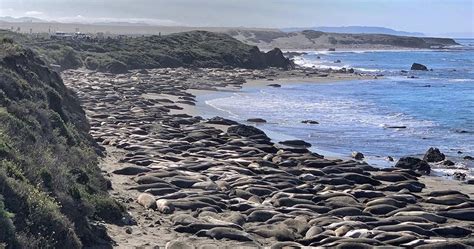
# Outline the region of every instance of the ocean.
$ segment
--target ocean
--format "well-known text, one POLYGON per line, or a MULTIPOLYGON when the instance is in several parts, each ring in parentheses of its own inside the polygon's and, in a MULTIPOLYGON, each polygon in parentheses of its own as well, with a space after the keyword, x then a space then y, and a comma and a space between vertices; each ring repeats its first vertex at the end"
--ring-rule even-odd
MULTIPOLYGON (((421 156, 431 147, 437 147, 456 163, 457 168, 469 168, 472 174, 473 162, 461 159, 466 155, 474 156, 474 39, 457 40, 464 46, 440 50, 396 51, 314 52, 295 58, 295 62, 301 66, 321 68, 353 68, 357 71, 383 75, 382 79, 349 81, 329 83, 312 83, 305 82, 284 85, 280 88, 262 87, 244 87, 241 92, 229 93, 216 93, 198 96, 203 116, 222 116, 239 121, 244 121, 249 118, 264 118, 268 123, 257 125, 274 139, 302 139, 312 144, 314 151, 327 155, 341 157, 349 157, 352 151, 363 152, 369 163, 382 167, 394 165, 386 159, 389 155, 396 159, 405 156, 421 156), (431 71, 410 71, 411 64, 415 62, 426 65, 431 71), (302 120, 315 120, 320 124, 310 125, 301 123, 302 120)), ((444 174, 453 170, 440 170, 438 174, 444 174)))

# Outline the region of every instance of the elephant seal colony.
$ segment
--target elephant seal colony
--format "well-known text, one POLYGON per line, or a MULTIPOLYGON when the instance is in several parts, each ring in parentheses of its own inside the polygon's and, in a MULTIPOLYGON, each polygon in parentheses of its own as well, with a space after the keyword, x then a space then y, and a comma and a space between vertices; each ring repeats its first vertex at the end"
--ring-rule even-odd
POLYGON ((119 247, 158 248, 220 248, 232 246, 242 248, 324 247, 337 248, 474 248, 474 202, 471 194, 453 189, 437 188, 436 181, 422 175, 430 173, 426 164, 415 159, 405 159, 395 168, 376 168, 362 161, 326 159, 295 142, 284 144, 275 143, 259 129, 219 117, 208 119, 190 115, 187 110, 195 104, 195 97, 187 89, 237 89, 248 80, 257 79, 263 80, 288 77, 307 77, 318 78, 318 72, 313 69, 300 69, 284 72, 268 70, 220 69, 187 69, 179 68, 142 70, 120 75, 81 71, 64 71, 63 76, 65 83, 77 93, 90 121, 92 134, 107 155, 102 162, 104 173, 111 181, 111 192, 127 209, 129 216, 124 217, 121 225, 105 224, 109 234, 119 247), (427 185, 424 180, 432 181, 427 185))

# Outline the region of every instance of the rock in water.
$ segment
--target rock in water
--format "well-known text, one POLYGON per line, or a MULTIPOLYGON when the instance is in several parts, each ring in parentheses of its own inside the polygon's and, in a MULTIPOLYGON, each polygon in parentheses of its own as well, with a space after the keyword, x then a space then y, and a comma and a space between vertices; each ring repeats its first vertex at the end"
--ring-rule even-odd
POLYGON ((411 67, 411 70, 427 71, 428 71, 428 68, 424 65, 417 63, 413 63, 411 67))
POLYGON ((301 123, 308 124, 319 124, 319 122, 312 120, 304 120, 302 121, 301 122, 301 123))
POLYGON ((409 169, 420 172, 420 173, 424 174, 429 175, 431 171, 431 168, 429 164, 425 161, 417 158, 411 157, 403 157, 396 163, 395 167, 405 169, 409 169))
POLYGON ((425 154, 423 158, 423 160, 427 161, 428 162, 439 162, 445 160, 445 156, 443 153, 442 154, 438 148, 435 148, 431 147, 425 154))
POLYGON ((465 160, 474 160, 474 157, 470 156, 466 156, 462 158, 465 160))
POLYGON ((360 152, 355 151, 353 152, 352 153, 352 158, 357 159, 355 160, 360 160, 364 159, 364 155, 360 152))

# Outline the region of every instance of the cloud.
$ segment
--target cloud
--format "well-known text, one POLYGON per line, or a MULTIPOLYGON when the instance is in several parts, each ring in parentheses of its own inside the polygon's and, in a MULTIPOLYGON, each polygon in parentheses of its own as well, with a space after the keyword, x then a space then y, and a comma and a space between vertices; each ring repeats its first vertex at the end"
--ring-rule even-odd
POLYGON ((9 16, 14 14, 15 12, 16 11, 12 8, 3 8, 5 9, 0 8, 0 16, 9 16))
POLYGON ((27 16, 40 16, 44 14, 43 12, 37 11, 31 10, 33 11, 26 11, 25 14, 27 16))
POLYGON ((166 19, 144 18, 123 18, 101 17, 88 17, 80 15, 77 15, 73 17, 66 17, 54 18, 54 21, 65 22, 83 23, 88 24, 97 23, 120 22, 125 22, 137 24, 159 25, 164 26, 180 26, 184 24, 171 20, 166 19))

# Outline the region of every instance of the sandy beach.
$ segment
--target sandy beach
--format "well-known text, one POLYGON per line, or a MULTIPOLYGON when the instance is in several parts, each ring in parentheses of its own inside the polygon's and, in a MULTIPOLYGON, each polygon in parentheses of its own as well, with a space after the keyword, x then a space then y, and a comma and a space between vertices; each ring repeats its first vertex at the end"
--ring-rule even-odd
POLYGON ((201 119, 196 106, 195 95, 209 93, 216 90, 237 91, 243 86, 264 86, 270 84, 290 84, 300 82, 331 82, 341 80, 363 79, 370 76, 325 72, 326 77, 319 77, 323 72, 293 71, 226 70, 210 69, 195 71, 188 69, 156 69, 145 72, 134 72, 124 75, 114 75, 77 71, 66 71, 63 75, 65 83, 77 92, 89 118, 93 137, 104 146, 107 156, 101 161, 101 166, 112 186, 110 194, 126 207, 128 215, 120 225, 103 224, 118 248, 144 247, 187 248, 219 248, 233 246, 248 248, 270 247, 274 248, 311 246, 316 247, 388 246, 441 245, 449 247, 456 245, 461 241, 466 244, 472 243, 469 239, 473 226, 472 185, 422 175, 427 171, 416 163, 382 170, 359 160, 330 158, 309 151, 301 140, 289 142, 290 146, 281 145, 258 129, 223 118, 201 119))

